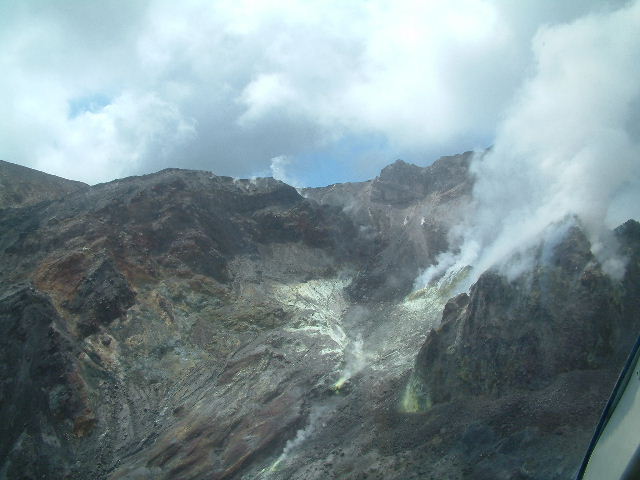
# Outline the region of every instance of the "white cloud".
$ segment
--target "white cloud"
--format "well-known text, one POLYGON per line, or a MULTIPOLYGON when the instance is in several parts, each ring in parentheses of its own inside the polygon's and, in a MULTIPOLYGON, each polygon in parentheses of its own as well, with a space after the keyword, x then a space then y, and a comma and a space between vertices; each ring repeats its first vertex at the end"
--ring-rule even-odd
POLYGON ((87 179, 95 179, 116 178, 136 170, 141 160, 149 157, 159 159, 177 155, 181 145, 195 137, 195 126, 193 121, 185 120, 175 106, 167 103, 152 94, 135 94, 128 92, 119 96, 111 103, 98 110, 91 109, 71 118, 60 119, 55 132, 57 140, 53 146, 47 146, 40 151, 35 164, 36 168, 63 175, 72 164, 74 176, 87 179))
POLYGON ((261 74, 245 87, 240 99, 247 107, 246 111, 238 118, 238 122, 241 126, 269 114, 276 109, 288 110, 290 105, 296 100, 295 94, 285 78, 280 74, 266 74, 261 74))
MULTIPOLYGON (((531 38, 540 25, 569 21, 594 9, 611 10, 610 2, 595 0, 529 0, 515 3, 507 0, 396 1, 234 0, 173 2, 168 0, 87 2, 70 0, 64 4, 36 0, 29 2, 3 2, 0 6, 0 90, 5 107, 0 123, 0 158, 92 182, 110 179, 117 175, 146 172, 169 166, 211 169, 217 173, 238 176, 268 168, 270 158, 281 155, 296 156, 348 136, 384 136, 397 155, 436 151, 451 153, 482 145, 493 137, 496 123, 529 70, 531 38), (70 101, 97 94, 114 99, 110 106, 76 123, 68 118, 70 101), (82 147, 84 162, 96 168, 75 169, 82 147), (136 120, 123 118, 129 107, 136 120), (128 124, 134 131, 130 136, 123 133, 128 124)), ((370 174, 382 165, 368 165, 370 174)))

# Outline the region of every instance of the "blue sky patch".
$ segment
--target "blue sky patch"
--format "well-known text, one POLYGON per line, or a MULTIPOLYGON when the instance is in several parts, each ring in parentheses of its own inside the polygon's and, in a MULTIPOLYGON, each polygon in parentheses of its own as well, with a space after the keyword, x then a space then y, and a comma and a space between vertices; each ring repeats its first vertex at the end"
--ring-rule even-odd
POLYGON ((365 135, 349 135, 312 151, 294 156, 290 168, 292 177, 299 179, 305 186, 323 186, 338 182, 361 181, 375 177, 383 166, 393 161, 393 151, 384 135, 373 134, 365 135))
POLYGON ((86 112, 96 113, 111 103, 111 98, 101 92, 74 98, 68 102, 69 108, 69 112, 68 114, 69 118, 74 118, 86 112))

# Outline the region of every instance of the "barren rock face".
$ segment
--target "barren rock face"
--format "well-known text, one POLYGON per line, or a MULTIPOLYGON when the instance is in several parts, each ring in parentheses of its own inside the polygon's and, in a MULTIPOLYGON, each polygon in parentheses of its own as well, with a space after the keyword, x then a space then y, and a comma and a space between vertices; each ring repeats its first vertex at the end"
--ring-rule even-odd
POLYGON ((376 238, 376 246, 348 290, 355 301, 382 300, 400 300, 412 291, 415 279, 422 270, 434 263, 437 255, 449 249, 447 234, 450 229, 461 221, 469 204, 472 184, 468 168, 473 153, 467 152, 460 155, 442 158, 424 169, 399 160, 383 169, 377 178, 369 182, 336 185, 320 188, 305 189, 302 194, 323 204, 340 206, 364 234, 376 238))
MULTIPOLYGON (((498 395, 513 388, 534 389, 542 387, 564 372, 607 368, 612 362, 619 364, 636 340, 628 333, 628 321, 637 310, 639 301, 635 290, 623 288, 623 282, 614 281, 604 274, 591 253, 588 240, 578 227, 572 227, 547 261, 539 260, 537 269, 511 282, 494 271, 483 274, 468 295, 463 294, 449 301, 445 307, 441 326, 430 333, 417 359, 416 373, 424 384, 428 403, 438 403, 460 395, 479 394, 498 395)), ((633 264, 640 258, 640 250, 625 228, 617 231, 620 242, 628 247, 633 264)), ((627 270, 627 276, 635 274, 627 270)))
POLYGON ((0 411, 4 420, 0 432, 2 439, 0 456, 3 460, 3 475, 7 478, 46 478, 51 475, 60 477, 66 465, 73 461, 73 454, 66 436, 60 434, 63 429, 80 437, 96 420, 86 399, 86 386, 79 375, 74 344, 49 298, 28 285, 23 284, 4 291, 0 301, 0 373, 2 380, 0 411))
POLYGON ((425 169, 397 161, 372 181, 301 191, 272 179, 238 180, 202 172, 174 169, 89 187, 71 188, 65 181, 7 166, 2 173, 14 183, 46 184, 40 203, 16 201, 0 211, 0 413, 0 478, 190 479, 467 478, 570 478, 582 455, 638 321, 640 227, 631 221, 616 231, 623 252, 629 259, 625 278, 618 283, 605 276, 578 226, 550 251, 539 252, 538 268, 513 282, 494 272, 486 272, 468 294, 452 297, 451 285, 435 285, 413 292, 416 275, 450 247, 446 234, 464 215, 473 188, 468 169, 471 154, 443 158, 425 169))
POLYGON ((30 206, 45 201, 49 201, 63 197, 73 192, 85 190, 89 186, 81 182, 72 181, 0 160, 0 209, 30 206))
POLYGON ((121 476, 146 471, 151 478, 173 478, 181 471, 226 478, 237 473, 259 452, 282 444, 301 423, 309 391, 334 379, 342 350, 339 321, 345 307, 342 292, 371 240, 359 238, 353 222, 337 209, 304 200, 293 188, 273 180, 237 181, 203 172, 172 171, 100 185, 39 207, 4 210, 2 244, 3 284, 10 293, 22 282, 31 283, 5 298, 3 323, 6 333, 4 396, 9 413, 18 408, 23 416, 32 416, 33 426, 8 425, 3 460, 6 472, 44 472, 48 478, 121 476), (38 461, 39 452, 49 452, 49 443, 60 446, 58 453, 50 452, 51 466, 38 461), (48 335, 64 339, 66 347, 52 346, 48 335), (45 399, 24 402, 25 390, 45 399), (35 376, 49 364, 52 378, 35 376), (59 407, 50 413, 47 396, 59 407), (28 372, 14 377, 15 369, 28 372))

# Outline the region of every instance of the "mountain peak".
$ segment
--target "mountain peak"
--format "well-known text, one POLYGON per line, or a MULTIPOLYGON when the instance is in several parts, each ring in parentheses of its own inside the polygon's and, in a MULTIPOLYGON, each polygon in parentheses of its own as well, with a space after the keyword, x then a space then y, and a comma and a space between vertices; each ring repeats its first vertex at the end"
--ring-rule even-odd
POLYGON ((69 180, 19 165, 0 160, 0 208, 14 208, 30 206, 43 201, 48 201, 60 198, 71 193, 88 188, 87 184, 80 182, 69 180))

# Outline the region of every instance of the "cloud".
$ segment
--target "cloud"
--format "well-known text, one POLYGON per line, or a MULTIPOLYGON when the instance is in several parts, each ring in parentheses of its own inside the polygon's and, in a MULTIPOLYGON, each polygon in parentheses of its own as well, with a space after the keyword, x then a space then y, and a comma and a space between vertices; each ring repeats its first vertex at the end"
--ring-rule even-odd
MULTIPOLYGON (((358 160, 361 177, 371 176, 387 161, 400 156, 419 162, 426 155, 453 153, 492 142, 497 122, 528 73, 532 59, 531 40, 539 27, 570 21, 593 10, 608 11, 621 2, 529 0, 518 3, 502 0, 402 1, 234 0, 172 2, 167 0, 85 2, 76 0, 60 3, 34 0, 29 2, 3 2, 0 6, 0 67, 3 73, 0 83, 4 108, 0 124, 0 158, 91 182, 173 166, 207 169, 226 175, 245 176, 267 169, 273 157, 309 158, 347 139, 384 138, 384 154, 372 152, 369 162, 358 160), (92 98, 102 100, 81 106, 92 98)), ((322 166, 297 161, 292 167, 312 171, 322 166)))
POLYGON ((119 177, 135 170, 145 158, 166 159, 170 161, 184 143, 193 139, 196 134, 196 127, 193 121, 186 121, 175 107, 152 94, 136 94, 125 92, 106 105, 91 103, 85 104, 83 111, 69 114, 66 120, 58 124, 55 133, 57 140, 54 146, 46 146, 39 152, 35 167, 44 170, 54 168, 64 169, 74 164, 74 173, 82 178, 93 177, 102 178, 119 177), (91 162, 84 161, 90 156, 91 162))
POLYGON ((516 253, 522 253, 542 240, 553 236, 553 225, 563 225, 567 217, 577 216, 591 238, 594 252, 613 276, 621 274, 621 262, 612 256, 606 242, 608 230, 629 218, 640 218, 640 130, 638 126, 640 99, 640 42, 640 1, 614 12, 587 15, 569 24, 545 27, 536 34, 533 43, 536 64, 535 75, 523 86, 498 129, 495 144, 489 152, 474 159, 472 170, 476 178, 473 194, 475 206, 466 223, 455 232, 461 251, 441 256, 439 264, 429 269, 419 281, 423 284, 446 270, 454 271, 466 265, 474 265, 471 283, 487 268, 498 265, 515 274, 526 267, 526 262, 517 266, 504 264, 516 253))

